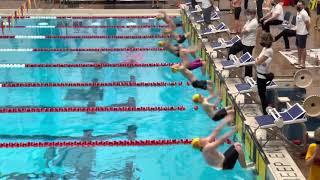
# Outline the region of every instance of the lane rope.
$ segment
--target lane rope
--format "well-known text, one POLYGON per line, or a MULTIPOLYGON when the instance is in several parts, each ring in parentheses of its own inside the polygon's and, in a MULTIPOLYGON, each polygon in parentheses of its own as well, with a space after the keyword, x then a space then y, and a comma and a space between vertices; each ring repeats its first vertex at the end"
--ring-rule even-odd
POLYGON ((92 26, 82 26, 84 25, 78 26, 65 26, 57 25, 59 26, 45 25, 32 25, 22 26, 16 25, 18 26, 10 26, 10 28, 84 28, 88 29, 93 28, 99 28, 103 29, 112 28, 118 29, 125 28, 135 28, 139 29, 148 28, 166 28, 169 26, 167 25, 112 25, 114 26, 110 25, 92 26))
POLYGON ((0 64, 0 68, 81 68, 79 67, 84 68, 86 67, 91 68, 91 67, 98 68, 118 67, 125 67, 129 68, 134 67, 168 67, 173 65, 175 63, 111 63, 113 64, 105 63, 90 64, 86 63, 85 64, 79 63, 81 64, 0 64))
POLYGON ((103 106, 99 107, 0 107, 0 113, 23 113, 44 112, 151 112, 172 111, 184 111, 187 109, 183 106, 168 106, 138 107, 128 107, 126 106, 122 107, 118 107, 103 106))
POLYGON ((184 84, 181 82, 135 82, 126 81, 122 82, 78 82, 58 83, 49 83, 29 82, 9 83, 4 83, 0 84, 0 87, 6 88, 27 87, 107 87, 105 86, 112 87, 162 87, 168 87, 181 86, 184 84))
POLYGON ((164 48, 152 47, 149 48, 4 48, 0 49, 0 52, 41 52, 69 52, 74 51, 72 52, 89 51, 95 51, 93 52, 102 51, 143 51, 164 51, 166 50, 164 48))
MULTIPOLYGON (((128 140, 106 141, 70 141, 48 142, 12 142, 0 143, 0 148, 35 148, 56 147, 109 147, 130 146, 162 146, 183 145, 190 145, 192 141, 192 139, 162 139, 160 140, 128 140)), ((228 139, 224 143, 231 144, 232 144, 232 140, 228 139)))
POLYGON ((41 147, 87 147, 108 146, 159 146, 180 145, 185 145, 190 144, 192 140, 190 139, 173 139, 169 140, 130 140, 108 141, 72 141, 50 142, 18 142, 0 143, 0 148, 22 148, 41 147))
POLYGON ((62 36, 37 36, 19 35, 9 35, 7 36, 0 36, 0 39, 151 39, 170 38, 173 36, 161 35, 145 35, 141 36, 137 35, 133 36, 110 36, 96 35, 92 36, 84 35, 80 35, 62 36))
MULTIPOLYGON (((152 18, 152 19, 157 17, 155 16, 19 16, 18 20, 19 19, 108 19, 112 18, 117 19, 137 19, 152 18)), ((2 18, 7 18, 12 16, 2 16, 2 18)), ((175 18, 178 16, 168 16, 171 18, 175 18)))

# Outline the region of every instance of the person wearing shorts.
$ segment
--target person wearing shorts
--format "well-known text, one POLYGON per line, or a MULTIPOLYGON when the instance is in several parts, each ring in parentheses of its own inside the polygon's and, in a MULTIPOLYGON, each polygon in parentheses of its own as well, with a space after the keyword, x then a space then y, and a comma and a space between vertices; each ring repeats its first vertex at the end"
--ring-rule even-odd
POLYGON ((220 137, 218 139, 217 137, 223 127, 227 124, 231 123, 234 119, 234 114, 230 114, 224 118, 218 125, 208 137, 200 138, 193 138, 191 144, 193 148, 201 151, 204 158, 208 165, 212 166, 215 170, 229 170, 233 169, 238 159, 241 167, 246 168, 247 166, 245 160, 244 153, 242 149, 242 145, 239 143, 235 143, 228 148, 224 153, 219 152, 218 147, 228 141, 230 142, 229 137, 235 132, 235 128, 234 128, 220 137))
POLYGON ((307 54, 306 50, 306 46, 307 38, 309 33, 310 21, 310 17, 308 12, 309 11, 305 9, 305 2, 303 1, 298 1, 297 6, 296 27, 297 25, 296 34, 296 45, 298 49, 298 62, 294 64, 297 69, 301 69, 305 68, 305 62, 307 54))
POLYGON ((232 6, 234 9, 234 27, 232 32, 230 33, 240 33, 241 31, 240 21, 241 7, 241 0, 232 0, 232 6))

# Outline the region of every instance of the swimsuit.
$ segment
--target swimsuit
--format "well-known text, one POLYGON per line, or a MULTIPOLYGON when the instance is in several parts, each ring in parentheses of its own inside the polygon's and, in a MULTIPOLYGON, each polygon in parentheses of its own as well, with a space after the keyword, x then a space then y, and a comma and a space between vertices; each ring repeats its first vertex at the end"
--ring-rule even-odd
POLYGON ((214 115, 212 118, 213 121, 218 121, 224 118, 227 114, 227 112, 225 108, 221 108, 223 109, 218 110, 214 115))
POLYGON ((202 66, 201 58, 198 58, 196 59, 189 64, 187 69, 190 70, 192 70, 197 69, 197 68, 202 66))
POLYGON ((192 82, 192 86, 195 88, 199 88, 205 90, 207 90, 207 80, 197 80, 192 82))
POLYGON ((236 150, 234 145, 233 145, 229 147, 224 153, 225 158, 223 164, 223 168, 224 170, 228 170, 233 169, 234 165, 235 165, 237 160, 238 160, 239 154, 236 150))

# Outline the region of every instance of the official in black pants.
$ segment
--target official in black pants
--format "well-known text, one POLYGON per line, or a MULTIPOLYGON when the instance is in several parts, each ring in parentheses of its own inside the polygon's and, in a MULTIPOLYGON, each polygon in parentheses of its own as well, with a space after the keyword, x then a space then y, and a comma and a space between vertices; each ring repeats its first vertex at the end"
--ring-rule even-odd
MULTIPOLYGON (((249 9, 245 12, 247 19, 247 20, 245 24, 242 29, 241 33, 242 35, 241 40, 238 41, 231 46, 228 53, 228 58, 231 54, 235 55, 241 51, 242 51, 244 55, 245 53, 249 52, 252 55, 253 50, 255 46, 256 40, 256 34, 258 26, 258 22, 256 18, 256 10, 254 9, 249 9)), ((245 66, 245 76, 253 77, 252 76, 252 66, 245 66)))
POLYGON ((276 36, 275 37, 274 42, 275 42, 281 38, 282 36, 284 41, 285 47, 286 50, 290 50, 289 36, 290 37, 295 37, 296 35, 296 30, 292 29, 285 29, 276 36))
POLYGON ((261 102, 262 110, 264 115, 268 115, 266 109, 268 105, 268 102, 266 96, 266 89, 269 79, 268 77, 270 74, 269 68, 272 60, 273 55, 273 51, 271 47, 272 45, 273 39, 271 34, 269 33, 263 32, 261 36, 260 44, 263 48, 260 54, 256 59, 256 63, 257 79, 257 84, 258 92, 261 102))
POLYGON ((248 8, 248 1, 250 0, 245 0, 244 3, 244 9, 247 10, 248 8))
POLYGON ((262 7, 263 7, 264 0, 256 0, 257 12, 258 20, 260 20, 263 16, 263 11, 262 7))
POLYGON ((262 24, 262 29, 267 32, 270 32, 270 25, 281 25, 283 22, 284 18, 284 14, 282 5, 278 2, 280 2, 280 0, 273 0, 272 5, 273 6, 270 12, 265 16, 260 19, 260 21, 262 24))

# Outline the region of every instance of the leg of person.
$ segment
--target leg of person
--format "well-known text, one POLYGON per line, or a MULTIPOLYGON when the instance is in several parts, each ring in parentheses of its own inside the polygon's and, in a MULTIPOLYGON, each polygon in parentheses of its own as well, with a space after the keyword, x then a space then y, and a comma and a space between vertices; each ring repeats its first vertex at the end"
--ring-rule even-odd
POLYGON ((301 56, 301 67, 304 68, 305 68, 305 63, 307 54, 306 50, 306 46, 307 36, 309 35, 304 35, 300 37, 302 38, 301 41, 301 45, 300 49, 301 47, 301 53, 302 51, 301 56))
POLYGON ((234 55, 235 55, 241 51, 242 51, 244 47, 240 39, 239 41, 238 41, 231 46, 228 52, 228 56, 227 59, 230 60, 229 57, 231 54, 234 55))
POLYGON ((297 65, 294 67, 298 68, 299 68, 299 67, 301 64, 301 47, 300 49, 301 45, 301 40, 300 35, 296 35, 296 44, 298 52, 298 62, 294 64, 297 65))
POLYGON ((245 0, 244 3, 244 9, 247 10, 248 8, 248 1, 250 0, 245 0))
POLYGON ((258 92, 261 102, 263 114, 266 115, 267 115, 267 113, 266 109, 268 105, 266 98, 266 79, 263 79, 257 78, 257 82, 258 92))
MULTIPOLYGON (((251 66, 245 66, 245 76, 253 77, 252 76, 252 68, 254 68, 250 65, 251 66)), ((244 54, 247 52, 251 54, 252 55, 254 47, 255 46, 244 46, 243 53, 244 54)))
POLYGON ((285 33, 286 29, 284 30, 279 33, 279 34, 274 37, 274 42, 278 41, 281 37, 285 35, 285 33))
POLYGON ((238 159, 239 155, 238 151, 236 150, 235 145, 231 145, 224 153, 224 157, 225 157, 223 164, 223 169, 225 170, 229 170, 233 169, 238 159))
POLYGON ((280 25, 284 22, 283 21, 277 20, 273 20, 271 21, 267 21, 269 22, 265 23, 266 29, 265 30, 266 32, 270 32, 270 26, 273 25, 280 25))
POLYGON ((203 9, 203 14, 204 22, 206 25, 207 28, 211 23, 211 18, 212 6, 209 7, 205 9, 203 9))
POLYGON ((181 72, 183 76, 187 78, 190 82, 195 82, 198 80, 196 78, 191 71, 186 68, 182 68, 180 72, 181 72))
POLYGON ((288 49, 286 50, 290 49, 289 37, 297 36, 296 35, 296 31, 294 30, 287 29, 285 30, 284 31, 283 37, 285 45, 285 49, 288 49))
POLYGON ((263 9, 262 8, 264 0, 256 0, 257 9, 258 21, 263 17, 263 9))
POLYGON ((159 8, 159 0, 156 0, 156 8, 159 8))
POLYGON ((191 5, 194 9, 197 4, 196 0, 191 0, 191 5))
POLYGON ((237 142, 238 143, 234 143, 235 148, 239 155, 238 158, 238 160, 242 168, 246 168, 247 167, 245 159, 245 157, 244 153, 242 149, 242 145, 241 144, 237 142))

